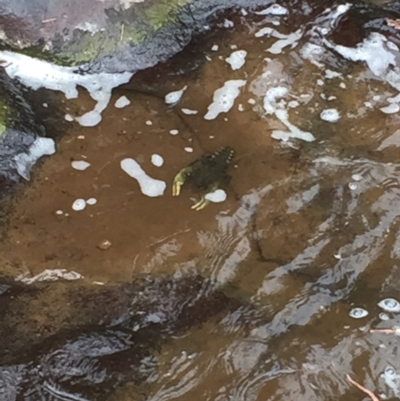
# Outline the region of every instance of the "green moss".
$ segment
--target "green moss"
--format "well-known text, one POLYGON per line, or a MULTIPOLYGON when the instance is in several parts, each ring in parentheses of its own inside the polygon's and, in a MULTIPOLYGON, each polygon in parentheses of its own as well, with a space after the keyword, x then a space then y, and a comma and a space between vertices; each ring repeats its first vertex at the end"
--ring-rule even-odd
POLYGON ((72 67, 91 62, 102 55, 112 55, 121 45, 121 43, 134 44, 140 43, 147 39, 151 32, 159 29, 169 22, 175 21, 180 8, 192 0, 156 0, 149 8, 143 7, 134 7, 125 13, 117 13, 114 19, 110 19, 107 29, 94 33, 79 29, 75 29, 72 40, 67 41, 59 34, 54 37, 53 42, 54 50, 46 50, 44 44, 39 44, 22 49, 17 51, 23 54, 59 65, 72 67))
POLYGON ((165 0, 152 5, 146 12, 148 21, 154 30, 158 30, 159 29, 169 22, 175 21, 177 12, 182 6, 188 3, 188 0, 165 0))
POLYGON ((44 45, 35 45, 18 50, 19 53, 29 56, 33 58, 41 59, 58 65, 67 66, 73 66, 73 61, 67 57, 63 55, 56 55, 44 49, 44 45))
POLYGON ((7 126, 8 112, 8 107, 6 103, 1 99, 0 100, 0 140, 2 135, 6 130, 7 126))

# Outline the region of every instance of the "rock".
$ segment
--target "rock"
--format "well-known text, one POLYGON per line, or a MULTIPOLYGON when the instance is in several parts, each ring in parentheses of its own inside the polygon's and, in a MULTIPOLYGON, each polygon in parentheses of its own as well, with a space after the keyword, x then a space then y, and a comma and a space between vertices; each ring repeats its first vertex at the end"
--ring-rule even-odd
POLYGON ((54 62, 58 64, 73 66, 82 65, 82 71, 101 72, 116 72, 135 71, 152 66, 160 61, 164 61, 182 49, 190 40, 193 32, 203 29, 207 18, 219 11, 237 6, 253 6, 269 3, 267 0, 252 1, 248 0, 205 0, 201 1, 185 0, 109 0, 105 1, 91 0, 38 0, 34 2, 27 0, 21 0, 17 2, 0 2, 0 14, 2 18, 0 37, 5 44, 15 51, 54 62))

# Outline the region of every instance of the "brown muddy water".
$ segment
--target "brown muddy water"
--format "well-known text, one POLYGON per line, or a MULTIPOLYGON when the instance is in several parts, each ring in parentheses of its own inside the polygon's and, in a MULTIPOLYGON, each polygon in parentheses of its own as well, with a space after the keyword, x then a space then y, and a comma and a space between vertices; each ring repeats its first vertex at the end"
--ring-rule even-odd
MULTIPOLYGON (((0 399, 9 400, 271 400, 360 400, 368 397, 347 381, 347 374, 383 399, 400 398, 399 317, 400 244, 398 238, 400 226, 399 101, 395 97, 400 89, 395 31, 382 23, 384 36, 376 36, 380 29, 361 30, 362 10, 341 5, 327 9, 304 3, 301 11, 273 9, 273 13, 257 14, 250 10, 224 16, 209 32, 194 39, 188 48, 167 63, 135 75, 129 84, 116 90, 100 124, 90 129, 73 123, 69 132, 58 142, 57 153, 36 167, 33 179, 12 202, 0 249, 2 273, 13 278, 0 286, 2 323, 0 333, 5 345, 0 354, 0 399), (226 145, 237 151, 228 171, 231 177, 225 202, 211 203, 200 212, 190 209, 203 193, 184 186, 179 197, 172 197, 172 183, 176 173, 206 152, 213 152, 226 145), (149 176, 167 183, 163 196, 145 196, 137 181, 120 168, 122 159, 133 158, 149 176), (225 93, 224 102, 234 101, 231 108, 212 119, 205 119, 215 91, 234 79, 238 86, 225 93), (56 268, 81 274, 81 279, 45 284, 37 275, 56 268), (166 105, 164 95, 187 86, 176 106, 166 105), (97 200, 78 212, 71 206, 77 198, 97 200), (72 168, 72 161, 86 161, 91 165, 83 171, 72 168), (113 104, 124 95, 131 103, 120 109, 113 104), (163 166, 152 165, 152 155, 162 156, 163 166), (348 26, 353 26, 362 34, 349 38, 348 26)), ((94 105, 84 92, 77 102, 66 105, 80 115, 94 105)))

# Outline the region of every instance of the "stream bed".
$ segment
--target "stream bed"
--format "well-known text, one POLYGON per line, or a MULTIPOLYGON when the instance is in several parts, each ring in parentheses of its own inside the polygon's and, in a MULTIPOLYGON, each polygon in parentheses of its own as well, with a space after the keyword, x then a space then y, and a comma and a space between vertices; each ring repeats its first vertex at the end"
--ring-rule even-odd
POLYGON ((347 374, 383 399, 400 398, 399 302, 400 258, 400 158, 398 154, 400 143, 400 35, 385 19, 395 17, 395 10, 370 18, 370 6, 332 3, 328 6, 306 1, 225 13, 170 61, 134 75, 129 84, 116 88, 99 124, 91 128, 80 126, 73 117, 93 109, 93 101, 83 89, 78 99, 65 102, 67 119, 72 120, 70 131, 57 142, 57 152, 34 168, 32 180, 12 200, 0 244, 0 272, 9 278, 0 284, 1 316, 0 335, 6 345, 0 352, 0 400, 118 400, 303 401, 363 399, 363 394, 347 380, 347 374), (176 173, 204 154, 228 146, 236 151, 228 170, 231 180, 225 188, 226 200, 195 211, 190 208, 204 193, 184 186, 179 197, 172 196, 172 184, 176 173))

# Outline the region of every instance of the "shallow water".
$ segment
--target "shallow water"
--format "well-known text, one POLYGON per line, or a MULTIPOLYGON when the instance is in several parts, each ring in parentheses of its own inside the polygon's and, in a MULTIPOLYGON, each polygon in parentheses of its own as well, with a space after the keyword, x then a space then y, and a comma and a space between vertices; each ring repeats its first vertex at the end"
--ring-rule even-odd
MULTIPOLYGON (((211 31, 194 39, 187 49, 165 64, 136 74, 129 84, 116 90, 99 126, 85 129, 73 124, 69 133, 58 142, 58 152, 36 169, 34 180, 14 199, 0 251, 3 273, 33 277, 47 269, 65 269, 85 276, 76 282, 34 286, 29 294, 19 287, 6 289, 3 332, 11 345, 3 353, 3 380, 9 384, 9 395, 20 382, 19 399, 206 400, 337 400, 362 399, 363 395, 345 379, 347 374, 383 398, 397 398, 400 394, 400 370, 397 334, 370 331, 400 325, 398 312, 388 312, 385 321, 378 303, 385 298, 398 299, 400 199, 398 148, 400 142, 398 113, 387 114, 380 109, 389 106, 394 110, 398 91, 396 32, 381 23, 387 41, 379 36, 364 45, 366 52, 348 50, 369 35, 363 9, 332 6, 331 10, 302 2, 302 8, 290 8, 288 15, 260 15, 251 11, 222 16, 211 31), (205 152, 214 150, 229 145, 237 152, 229 171, 232 177, 225 202, 212 204, 197 213, 190 208, 200 193, 184 187, 179 197, 172 197, 171 186, 175 174, 205 152), (168 183, 164 196, 150 197, 143 195, 137 182, 120 168, 120 161, 126 158, 134 158, 149 176, 168 183), (245 80, 231 110, 211 120, 204 119, 215 92, 229 80, 245 80), (247 51, 244 66, 234 71, 225 59, 238 49, 247 51), (179 103, 172 107, 165 104, 164 95, 187 86, 179 103), (97 203, 75 212, 71 206, 77 198, 96 198, 97 203), (321 119, 321 113, 332 108, 340 118, 334 122, 321 119), (74 170, 70 162, 83 159, 91 165, 84 171, 74 170), (356 320, 348 314, 356 307, 369 311, 367 316, 356 320), (124 94, 131 103, 120 110, 112 105, 124 94), (165 162, 160 168, 151 163, 152 154, 160 154, 165 162), (359 27, 360 38, 349 37, 347 26, 359 27), (112 246, 102 251, 98 246, 106 239, 112 246), (182 109, 196 110, 198 114, 186 114, 182 109), (11 347, 15 335, 21 343, 11 347)), ((93 106, 83 92, 77 102, 69 106, 81 114, 93 106)))

